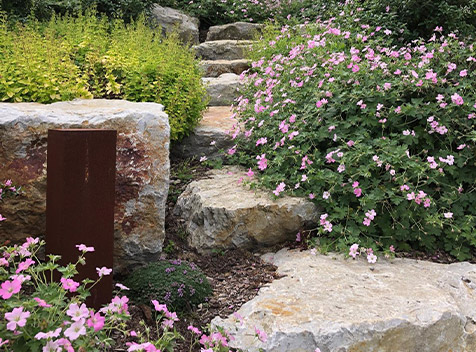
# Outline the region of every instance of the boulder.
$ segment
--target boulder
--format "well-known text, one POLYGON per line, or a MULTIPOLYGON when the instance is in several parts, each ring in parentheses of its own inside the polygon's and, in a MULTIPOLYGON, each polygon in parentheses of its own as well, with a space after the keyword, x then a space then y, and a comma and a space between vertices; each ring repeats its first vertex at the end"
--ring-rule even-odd
POLYGON ((164 113, 161 105, 153 103, 137 103, 115 100, 79 100, 46 105, 31 103, 21 103, 17 104, 5 103, 0 104, 0 174, 2 178, 10 178, 24 189, 24 195, 14 199, 9 199, 1 204, 1 213, 9 220, 0 223, 0 242, 7 240, 19 242, 30 236, 43 236, 45 232, 46 184, 46 157, 48 129, 69 128, 84 128, 113 129, 118 131, 116 169, 115 242, 115 270, 120 271, 128 265, 156 259, 161 251, 164 239, 165 205, 168 192, 169 172, 169 130, 168 116, 164 113))
POLYGON ((237 22, 233 23, 210 27, 207 36, 207 41, 226 40, 252 40, 256 34, 260 32, 263 26, 259 24, 244 22, 237 22))
POLYGON ((173 213, 182 218, 188 233, 189 244, 200 252, 207 252, 213 249, 240 248, 249 248, 259 246, 271 246, 289 240, 293 240, 299 230, 316 224, 319 218, 319 212, 314 204, 305 199, 286 196, 274 200, 270 191, 252 190, 240 184, 240 178, 248 178, 245 174, 245 170, 235 167, 227 167, 220 170, 214 170, 209 173, 207 178, 192 182, 179 197, 173 213))
POLYGON ((210 41, 204 42, 199 45, 195 46, 196 55, 203 60, 235 60, 244 59, 247 51, 249 51, 252 45, 252 41, 226 40, 220 40, 216 41, 210 41))
POLYGON ((152 8, 151 13, 152 21, 156 23, 158 27, 161 27, 164 34, 172 32, 176 30, 183 41, 194 45, 199 43, 199 21, 198 19, 187 15, 177 10, 167 7, 163 7, 155 4, 152 8))
POLYGON ((199 124, 190 135, 186 137, 179 142, 173 145, 172 151, 173 156, 183 159, 190 158, 200 158, 205 156, 209 159, 213 159, 221 157, 220 151, 232 147, 233 141, 229 133, 238 122, 232 117, 232 113, 229 106, 215 106, 208 108, 199 124))
POLYGON ((263 257, 278 266, 278 274, 286 276, 259 290, 258 296, 243 305, 236 315, 225 319, 215 318, 211 325, 223 327, 236 338, 230 345, 244 351, 287 352, 309 352, 319 348, 321 352, 392 352, 397 351, 420 352, 465 352, 476 351, 476 265, 468 263, 442 264, 407 259, 381 260, 370 266, 363 257, 357 260, 345 259, 340 255, 312 255, 310 251, 284 250, 274 254, 268 254, 263 257), (255 327, 268 335, 264 343, 255 338, 255 327))
POLYGON ((204 77, 217 77, 225 73, 233 73, 239 75, 244 71, 250 68, 249 60, 244 59, 239 60, 205 60, 200 62, 200 67, 202 70, 204 77))
POLYGON ((210 99, 208 104, 211 106, 230 106, 238 96, 239 88, 241 84, 240 76, 232 73, 225 73, 217 77, 209 77, 201 78, 206 87, 207 93, 210 99))

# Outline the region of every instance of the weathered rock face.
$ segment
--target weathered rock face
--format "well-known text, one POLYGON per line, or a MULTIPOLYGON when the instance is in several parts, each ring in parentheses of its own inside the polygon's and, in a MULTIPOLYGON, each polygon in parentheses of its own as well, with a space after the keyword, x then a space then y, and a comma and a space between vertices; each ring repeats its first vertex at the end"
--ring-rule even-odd
POLYGON ((184 42, 192 44, 199 44, 199 21, 197 18, 191 17, 177 10, 167 7, 163 7, 158 5, 154 5, 151 12, 152 18, 162 30, 165 33, 170 33, 176 29, 180 37, 184 42))
POLYGON ((231 73, 225 73, 215 78, 210 77, 202 78, 203 82, 206 86, 207 93, 210 99, 208 104, 211 106, 230 106, 238 95, 238 91, 241 84, 240 78, 238 75, 231 73))
POLYGON ((245 170, 234 167, 228 167, 221 170, 210 171, 209 178, 192 182, 178 199, 174 213, 184 219, 190 245, 200 251, 205 252, 215 248, 248 248, 256 245, 267 246, 272 245, 295 238, 296 234, 300 229, 315 224, 320 216, 314 204, 304 199, 289 197, 282 197, 277 200, 272 200, 271 194, 264 191, 250 190, 239 184, 239 178, 245 175, 245 170))
POLYGON ((43 236, 45 232, 47 130, 59 128, 85 128, 114 129, 118 131, 116 168, 115 243, 115 269, 119 271, 129 264, 151 260, 157 257, 161 250, 164 238, 165 204, 168 192, 169 172, 169 129, 168 118, 161 105, 153 103, 133 103, 125 101, 105 100, 80 100, 44 105, 33 103, 10 104, 6 103, 0 104, 0 178, 10 178, 23 187, 24 196, 1 203, 1 213, 9 220, 0 223, 0 243, 6 240, 21 241, 30 236, 43 236))
POLYGON ((172 153, 175 157, 186 159, 194 157, 199 158, 205 156, 209 159, 217 158, 221 156, 219 151, 229 148, 234 144, 228 132, 231 131, 237 122, 232 116, 229 106, 216 106, 208 108, 199 124, 191 134, 173 146, 172 153))
POLYGON ((237 22, 228 24, 210 27, 207 36, 207 41, 224 40, 252 40, 256 34, 260 32, 262 25, 258 24, 243 22, 237 22))
POLYGON ((239 60, 205 60, 200 62, 200 67, 202 70, 204 77, 217 77, 225 73, 233 73, 239 75, 244 71, 250 68, 249 60, 244 59, 239 60))
POLYGON ((278 267, 278 273, 286 276, 261 289, 257 297, 243 305, 237 313, 243 317, 242 324, 233 317, 225 319, 215 318, 212 324, 224 327, 236 338, 231 345, 244 351, 257 351, 260 347, 267 352, 308 352, 319 348, 323 352, 389 352, 397 351, 420 352, 465 352, 476 351, 476 264, 462 263, 446 265, 406 259, 397 259, 390 262, 380 261, 371 266, 364 260, 346 260, 339 256, 313 256, 308 250, 303 252, 282 250, 278 253, 264 256, 278 267), (268 334, 267 342, 259 342, 255 337, 255 326, 268 334))
POLYGON ((240 40, 219 40, 217 41, 207 41, 198 45, 194 47, 196 52, 197 56, 204 60, 233 60, 244 59, 246 55, 245 53, 250 49, 252 45, 252 41, 240 40))

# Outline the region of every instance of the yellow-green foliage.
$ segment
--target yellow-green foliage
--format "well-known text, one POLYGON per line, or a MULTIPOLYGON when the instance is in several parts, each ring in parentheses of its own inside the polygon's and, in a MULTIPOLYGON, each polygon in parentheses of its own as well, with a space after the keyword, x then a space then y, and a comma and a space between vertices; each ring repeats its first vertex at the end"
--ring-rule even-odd
POLYGON ((69 16, 55 17, 46 23, 31 22, 11 28, 7 25, 6 19, 0 19, 0 101, 13 102, 23 102, 30 101, 44 103, 81 98, 103 98, 155 102, 163 104, 170 120, 172 140, 178 140, 191 131, 198 122, 206 105, 203 99, 205 91, 200 78, 200 72, 192 50, 183 46, 175 35, 164 38, 149 28, 143 18, 127 26, 120 20, 109 21, 104 18, 97 18, 93 12, 73 18, 69 16))

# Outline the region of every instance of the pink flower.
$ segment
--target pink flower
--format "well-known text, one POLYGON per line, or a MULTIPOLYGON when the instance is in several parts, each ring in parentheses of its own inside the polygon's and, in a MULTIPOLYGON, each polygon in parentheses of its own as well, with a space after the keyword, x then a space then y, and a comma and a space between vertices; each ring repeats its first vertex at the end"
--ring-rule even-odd
POLYGON ((377 215, 374 209, 371 209, 371 210, 365 213, 366 217, 367 217, 371 220, 374 220, 375 216, 377 215))
POLYGON ((0 214, 0 222, 3 221, 5 221, 7 219, 0 214))
POLYGON ((257 156, 256 158, 258 161, 258 168, 261 170, 263 170, 267 168, 267 159, 265 158, 266 154, 262 154, 261 156, 257 156))
POLYGON ((102 268, 96 268, 96 270, 98 274, 99 277, 110 275, 110 274, 112 271, 113 270, 105 267, 100 267, 102 268))
POLYGON ((446 212, 448 213, 444 213, 444 217, 448 219, 452 218, 453 217, 453 213, 451 212, 446 212))
POLYGON ((360 188, 355 188, 354 191, 354 195, 355 193, 356 197, 360 197, 362 193, 362 189, 360 188))
POLYGON ((352 187, 355 188, 357 188, 359 186, 359 182, 357 181, 356 181, 352 183, 352 187))
POLYGON ((199 162, 204 162, 204 161, 208 160, 207 156, 202 156, 201 158, 200 156, 199 162))
POLYGON ((122 290, 129 290, 129 288, 122 284, 118 283, 116 283, 115 286, 122 290))
POLYGON ((267 340, 267 334, 263 331, 260 330, 256 327, 255 326, 255 331, 256 335, 261 342, 266 342, 267 340))
POLYGON ((70 327, 64 331, 64 335, 72 341, 76 340, 79 336, 86 335, 86 329, 84 325, 85 324, 85 320, 83 319, 79 319, 81 320, 76 321, 70 325, 70 327))
POLYGON ((368 263, 376 263, 377 259, 377 256, 372 253, 369 253, 367 256, 368 263))
POLYGON ((53 352, 62 351, 62 349, 58 341, 50 340, 49 340, 43 348, 42 351, 45 352, 53 352))
POLYGON ((3 340, 1 337, 0 339, 0 347, 9 343, 9 340, 3 340))
POLYGON ((62 285, 63 289, 64 289, 70 292, 76 292, 77 288, 79 287, 79 283, 71 279, 67 279, 63 277, 60 281, 62 285))
POLYGON ((151 301, 154 306, 155 310, 159 312, 164 312, 164 313, 168 312, 167 306, 164 304, 158 304, 160 303, 156 300, 153 300, 151 301))
POLYGON ((98 311, 95 315, 93 310, 91 310, 90 313, 90 317, 87 321, 87 326, 93 328, 95 332, 96 332, 102 329, 104 325, 105 321, 105 317, 101 316, 101 315, 98 311))
POLYGON ((11 281, 7 280, 1 284, 0 294, 3 299, 8 299, 14 294, 18 293, 21 289, 21 282, 17 279, 15 279, 11 281))
POLYGON ((87 247, 87 246, 83 244, 80 244, 75 246, 79 249, 78 250, 84 253, 89 252, 93 252, 95 251, 94 247, 87 247))
POLYGON ((67 315, 71 317, 73 321, 77 321, 81 319, 85 318, 89 315, 89 311, 85 304, 84 303, 79 307, 77 303, 71 303, 66 313, 67 315))
POLYGON ((344 164, 340 164, 338 168, 337 169, 338 172, 341 173, 344 171, 345 171, 345 166, 344 164))
POLYGON ((227 153, 229 154, 227 155, 231 155, 235 154, 236 150, 236 146, 237 147, 235 144, 232 148, 229 148, 227 153))
POLYGON ((8 322, 7 325, 7 329, 13 331, 14 331, 19 327, 24 327, 26 323, 26 321, 30 315, 30 312, 28 311, 23 312, 23 307, 18 307, 20 308, 15 308, 11 311, 13 312, 5 313, 5 318, 8 322))
POLYGON ((197 335, 201 335, 201 331, 197 328, 191 325, 190 325, 186 328, 191 331, 195 334, 197 335))
POLYGON ((35 335, 35 338, 38 340, 45 339, 49 339, 58 337, 60 335, 62 328, 61 330, 61 327, 53 331, 45 332, 47 333, 40 332, 35 335))
POLYGON ((46 303, 46 301, 41 299, 38 297, 34 297, 33 299, 37 302, 40 307, 44 307, 47 308, 51 307, 51 305, 46 303))
POLYGON ((364 225, 366 226, 370 226, 371 220, 369 218, 365 218, 363 222, 364 225))
POLYGON ((431 204, 431 200, 428 198, 427 197, 424 201, 424 207, 426 208, 430 207, 431 204))
POLYGON ((276 196, 279 196, 280 193, 284 191, 285 187, 286 186, 284 182, 281 182, 276 188, 273 192, 276 196))
POLYGON ((349 256, 351 256, 355 259, 358 254, 358 250, 359 246, 358 244, 353 244, 350 248, 349 252, 349 256))
POLYGON ((29 258, 24 261, 19 263, 17 270, 15 271, 17 274, 27 269, 33 264, 36 262, 29 258))
POLYGON ((356 143, 352 140, 350 140, 346 143, 348 147, 351 147, 356 143))
POLYGON ((246 174, 249 178, 252 178, 254 174, 254 173, 250 167, 248 171, 246 174))
POLYGON ((451 98, 453 103, 457 105, 462 105, 464 104, 464 100, 463 99, 459 94, 455 93, 451 96, 451 98))
POLYGON ((330 196, 330 193, 327 191, 325 191, 322 196, 322 198, 327 200, 330 196))
POLYGON ((311 200, 315 198, 315 196, 312 192, 311 194, 310 192, 309 197, 311 200))
POLYGON ((460 77, 464 77, 467 76, 467 70, 466 69, 461 71, 460 71, 459 75, 460 77))

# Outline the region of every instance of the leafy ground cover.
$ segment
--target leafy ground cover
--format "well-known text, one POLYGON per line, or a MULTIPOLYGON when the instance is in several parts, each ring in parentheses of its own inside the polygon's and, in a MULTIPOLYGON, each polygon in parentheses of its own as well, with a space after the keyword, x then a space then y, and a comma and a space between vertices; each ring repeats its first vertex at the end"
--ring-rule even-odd
POLYGON ((325 249, 331 248, 343 250, 356 243, 373 250, 381 249, 389 254, 390 246, 405 250, 418 249, 429 251, 442 249, 462 260, 470 258, 476 249, 475 234, 475 143, 476 91, 474 85, 476 61, 475 45, 470 41, 466 42, 453 33, 442 35, 442 27, 436 27, 431 38, 397 46, 391 38, 394 33, 383 25, 374 27, 360 21, 354 8, 343 6, 339 17, 305 26, 284 26, 278 30, 269 29, 254 50, 252 69, 245 77, 248 88, 238 100, 236 110, 244 128, 235 130, 236 146, 228 151, 234 160, 250 168, 249 172, 259 175, 260 184, 273 189, 276 196, 285 193, 308 197, 324 209, 315 244, 325 249))
POLYGON ((77 98, 94 98, 123 99, 142 102, 155 102, 163 104, 168 115, 171 127, 171 140, 178 140, 189 133, 198 123, 206 106, 205 89, 201 81, 201 76, 195 56, 192 50, 182 45, 176 36, 163 37, 148 27, 143 18, 126 26, 122 20, 109 21, 105 18, 98 18, 93 11, 84 15, 55 17, 45 23, 33 21, 11 27, 4 16, 0 18, 0 100, 6 102, 30 102, 49 103, 77 98))

